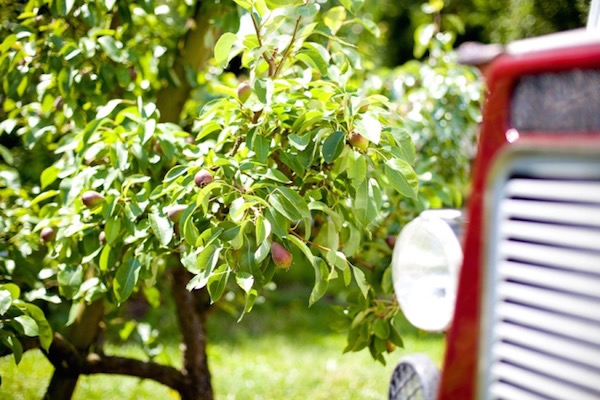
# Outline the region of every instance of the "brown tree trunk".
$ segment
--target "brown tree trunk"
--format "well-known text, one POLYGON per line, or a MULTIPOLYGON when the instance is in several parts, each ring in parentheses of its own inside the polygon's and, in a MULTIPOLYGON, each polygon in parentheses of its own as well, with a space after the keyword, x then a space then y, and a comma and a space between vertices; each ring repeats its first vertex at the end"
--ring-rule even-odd
POLYGON ((193 19, 193 23, 186 35, 182 46, 172 68, 178 81, 178 85, 169 85, 158 91, 156 104, 161 114, 160 118, 162 122, 169 122, 178 123, 186 102, 189 98, 192 87, 187 79, 186 70, 189 69, 196 71, 206 64, 212 55, 212 49, 210 41, 207 38, 211 29, 214 29, 210 22, 213 16, 203 6, 202 1, 198 1, 196 7, 196 12, 193 19))
MULTIPOLYGON (((54 372, 44 398, 48 400, 67 400, 71 399, 81 372, 81 366, 79 362, 79 357, 66 358, 62 357, 63 352, 56 348, 54 341, 49 352, 48 357, 55 367, 54 372)), ((96 338, 99 328, 99 326, 104 314, 103 300, 99 300, 90 304, 80 303, 77 317, 69 331, 68 338, 68 342, 79 355, 85 355, 96 338)))
POLYGON ((206 351, 207 338, 205 328, 205 323, 208 310, 208 302, 196 300, 198 295, 207 292, 203 291, 190 292, 185 288, 191 277, 190 273, 181 265, 172 268, 172 289, 180 331, 182 335, 182 352, 184 373, 187 378, 185 387, 179 390, 182 400, 213 400, 213 393, 206 351))

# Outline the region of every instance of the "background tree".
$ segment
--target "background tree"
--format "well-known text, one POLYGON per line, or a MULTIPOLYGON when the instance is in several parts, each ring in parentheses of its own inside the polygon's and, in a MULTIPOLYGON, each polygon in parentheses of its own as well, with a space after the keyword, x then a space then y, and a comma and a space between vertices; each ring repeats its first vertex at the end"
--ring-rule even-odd
MULTIPOLYGON (((348 352, 368 348, 373 357, 385 363, 384 353, 402 343, 397 303, 391 297, 388 238, 406 219, 425 208, 461 204, 468 173, 460 156, 473 143, 479 96, 476 74, 455 64, 451 51, 454 35, 441 32, 437 21, 419 28, 418 52, 430 54, 426 61, 409 63, 397 71, 372 73, 376 63, 364 61, 372 46, 352 45, 358 35, 379 33, 361 1, 237 0, 233 3, 178 1, 56 1, 29 0, 4 6, 0 53, 2 116, 0 126, 1 182, 0 303, 2 353, 13 353, 17 362, 23 350, 40 346, 56 368, 47 392, 47 398, 70 398, 80 374, 113 373, 152 379, 178 390, 182 398, 213 398, 206 352, 205 322, 212 307, 236 308, 239 318, 251 310, 260 293, 282 270, 311 271, 313 287, 308 304, 318 301, 332 285, 341 296, 339 328, 348 331, 348 352), (108 355, 103 352, 103 331, 124 323, 123 330, 136 329, 126 305, 140 299, 154 308, 174 304, 183 344, 181 369, 153 361, 161 338, 146 334, 144 343, 150 362, 108 355), (242 65, 239 77, 225 70, 236 56, 242 65)), ((442 10, 433 1, 431 17, 442 10)))

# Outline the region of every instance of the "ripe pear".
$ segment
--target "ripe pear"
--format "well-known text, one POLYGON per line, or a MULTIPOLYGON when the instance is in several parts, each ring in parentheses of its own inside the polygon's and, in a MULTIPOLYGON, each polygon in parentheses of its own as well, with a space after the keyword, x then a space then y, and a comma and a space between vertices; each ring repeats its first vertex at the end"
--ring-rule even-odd
POLYGON ((214 180, 212 173, 209 170, 203 169, 199 171, 198 171, 194 177, 195 185, 201 188, 205 186, 214 180))
POLYGON ((271 246, 271 255, 273 260, 275 264, 278 268, 287 269, 291 266, 293 259, 292 254, 280 244, 274 241, 271 246))
POLYGON ((175 223, 179 222, 183 213, 187 207, 187 205, 183 204, 177 204, 170 207, 167 212, 167 217, 172 221, 175 223))
POLYGON ((352 131, 349 135, 348 138, 349 143, 354 147, 363 152, 367 150, 369 144, 369 140, 356 131, 352 131))
POLYGON ((86 207, 90 208, 94 208, 98 206, 104 202, 105 201, 105 197, 103 195, 96 191, 92 190, 87 190, 89 191, 84 192, 81 197, 82 201, 86 207))
POLYGON ((56 237, 56 229, 53 227, 46 227, 42 229, 40 233, 40 237, 43 243, 46 243, 54 241, 56 237))
POLYGON ((250 85, 247 81, 243 81, 245 82, 240 83, 237 88, 237 95, 239 100, 242 104, 246 102, 250 96, 252 92, 252 89, 250 85))
POLYGON ((396 236, 392 235, 388 235, 385 239, 386 244, 391 248, 389 249, 393 249, 395 245, 397 238, 396 236))

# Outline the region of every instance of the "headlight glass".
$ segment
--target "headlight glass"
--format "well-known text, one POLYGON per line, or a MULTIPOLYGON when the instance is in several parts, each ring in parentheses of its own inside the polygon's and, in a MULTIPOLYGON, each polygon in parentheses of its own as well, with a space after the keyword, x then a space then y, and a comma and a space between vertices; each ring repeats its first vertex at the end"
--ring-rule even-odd
POLYGON ((463 257, 460 241, 448 222, 458 225, 462 218, 461 212, 457 210, 428 210, 406 225, 399 234, 394 249, 392 261, 392 274, 396 296, 405 315, 409 322, 418 328, 429 331, 444 331, 451 322, 454 311, 458 274, 463 257))

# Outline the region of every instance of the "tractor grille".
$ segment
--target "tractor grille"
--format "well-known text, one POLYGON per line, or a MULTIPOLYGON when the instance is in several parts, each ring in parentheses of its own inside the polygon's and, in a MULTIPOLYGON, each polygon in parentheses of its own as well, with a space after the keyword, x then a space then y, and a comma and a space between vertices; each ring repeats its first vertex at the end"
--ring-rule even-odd
POLYGON ((511 103, 511 126, 521 132, 542 132, 546 134, 550 132, 598 132, 600 128, 600 114, 598 110, 600 106, 600 70, 581 70, 576 69, 567 71, 523 76, 516 86, 511 103))
POLYGON ((559 170, 546 170, 542 165, 531 169, 526 173, 513 171, 497 189, 492 210, 494 223, 486 286, 488 295, 485 315, 487 333, 486 354, 484 399, 600 399, 600 163, 593 160, 571 169, 567 163, 563 173, 559 170), (575 171, 586 171, 585 179, 574 179, 575 171))

